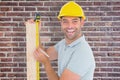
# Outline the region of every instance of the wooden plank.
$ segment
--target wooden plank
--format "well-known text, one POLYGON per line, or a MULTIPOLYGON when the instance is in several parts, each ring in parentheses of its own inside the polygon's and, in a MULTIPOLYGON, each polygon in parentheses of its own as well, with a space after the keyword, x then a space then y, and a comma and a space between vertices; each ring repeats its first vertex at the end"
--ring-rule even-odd
POLYGON ((37 62, 34 58, 33 53, 36 48, 36 37, 35 39, 36 33, 36 29, 35 24, 32 24, 26 23, 26 44, 27 58, 27 80, 37 80, 37 76, 36 78, 37 74, 37 72, 36 67, 37 69, 36 64, 37 62))

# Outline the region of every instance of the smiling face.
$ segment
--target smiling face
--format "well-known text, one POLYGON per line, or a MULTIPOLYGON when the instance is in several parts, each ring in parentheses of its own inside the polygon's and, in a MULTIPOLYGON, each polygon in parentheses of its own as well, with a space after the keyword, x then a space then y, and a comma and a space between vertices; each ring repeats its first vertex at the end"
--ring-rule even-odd
POLYGON ((61 25, 62 27, 61 28, 65 36, 66 40, 70 41, 71 42, 79 38, 81 35, 82 34, 81 29, 84 23, 84 20, 83 20, 78 17, 62 17, 61 20, 61 25))

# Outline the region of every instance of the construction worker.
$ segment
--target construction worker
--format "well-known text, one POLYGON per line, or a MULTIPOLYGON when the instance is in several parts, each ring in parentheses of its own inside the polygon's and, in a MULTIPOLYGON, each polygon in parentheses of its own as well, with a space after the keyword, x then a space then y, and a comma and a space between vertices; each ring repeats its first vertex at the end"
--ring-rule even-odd
MULTIPOLYGON (((34 56, 36 59, 37 60, 43 64, 47 75, 49 80, 93 80, 94 71, 95 67, 95 62, 94 58, 93 53, 89 45, 85 39, 85 37, 81 30, 84 24, 84 21, 86 18, 82 9, 80 5, 79 5, 73 1, 69 1, 69 2, 63 5, 58 16, 59 21, 60 19, 61 25, 61 29, 63 32, 65 36, 65 38, 63 39, 55 45, 50 47, 45 51, 49 56, 50 57, 45 56, 43 51, 44 51, 43 49, 39 48, 36 49, 34 53, 34 56), (58 59, 58 74, 55 72, 51 65, 50 60, 55 60, 58 59)), ((33 20, 29 20, 26 22, 30 23, 34 23, 34 21, 33 20)))

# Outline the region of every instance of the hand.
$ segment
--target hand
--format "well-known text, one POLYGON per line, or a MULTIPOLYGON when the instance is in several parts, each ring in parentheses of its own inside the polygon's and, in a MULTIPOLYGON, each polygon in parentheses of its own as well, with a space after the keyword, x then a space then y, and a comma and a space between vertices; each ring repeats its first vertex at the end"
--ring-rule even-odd
POLYGON ((31 24, 35 24, 34 19, 30 19, 28 20, 24 23, 26 26, 27 23, 31 24))
POLYGON ((40 62, 44 64, 46 64, 49 60, 49 58, 44 54, 42 49, 40 47, 36 49, 33 54, 34 54, 35 59, 40 62))

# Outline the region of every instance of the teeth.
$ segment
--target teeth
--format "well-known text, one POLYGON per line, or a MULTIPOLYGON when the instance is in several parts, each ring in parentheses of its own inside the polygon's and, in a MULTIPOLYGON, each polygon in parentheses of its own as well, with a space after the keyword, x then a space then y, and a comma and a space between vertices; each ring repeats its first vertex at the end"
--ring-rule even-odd
POLYGON ((66 30, 69 32, 73 32, 75 30, 71 29, 73 30, 66 30))

